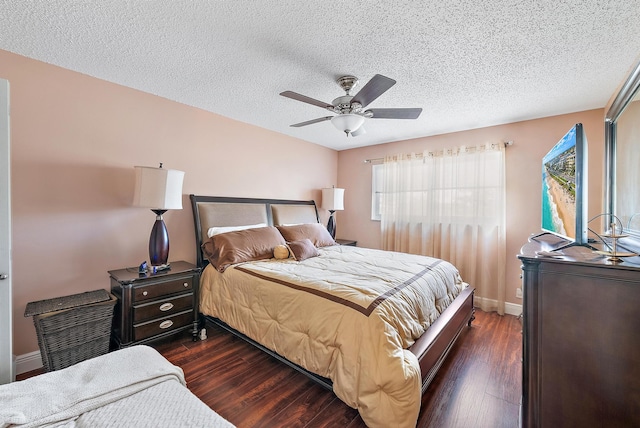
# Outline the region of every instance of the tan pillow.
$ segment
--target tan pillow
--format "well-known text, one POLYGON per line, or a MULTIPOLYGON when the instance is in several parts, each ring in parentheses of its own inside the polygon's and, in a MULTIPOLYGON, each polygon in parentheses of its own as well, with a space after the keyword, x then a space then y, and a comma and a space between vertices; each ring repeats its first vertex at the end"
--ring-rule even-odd
POLYGON ((287 245, 294 259, 298 261, 302 261, 309 258, 319 256, 318 250, 310 240, 306 238, 298 241, 287 242, 287 245))
POLYGON ((337 244, 326 229, 325 226, 319 223, 310 223, 306 224, 303 224, 287 226, 277 226, 278 229, 287 242, 298 241, 307 238, 317 247, 321 247, 335 245, 337 244))
POLYGON ((290 252, 289 248, 285 245, 277 245, 274 249, 274 258, 279 259, 285 259, 289 258, 290 252))
POLYGON ((266 259, 272 258, 274 249, 278 245, 284 245, 285 241, 279 231, 274 227, 261 227, 231 232, 215 235, 203 244, 202 248, 206 257, 210 262, 218 271, 223 272, 229 265, 242 262, 266 259))

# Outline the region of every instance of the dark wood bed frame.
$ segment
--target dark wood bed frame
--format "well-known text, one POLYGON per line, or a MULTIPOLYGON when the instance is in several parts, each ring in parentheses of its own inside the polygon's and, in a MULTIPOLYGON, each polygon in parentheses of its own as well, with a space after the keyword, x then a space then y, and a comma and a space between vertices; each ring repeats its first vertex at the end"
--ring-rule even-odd
MULTIPOLYGON (((283 209, 290 210, 299 207, 305 220, 319 222, 315 201, 286 200, 201 196, 191 194, 190 198, 192 207, 195 229, 197 266, 203 269, 209 263, 202 255, 201 247, 206 237, 206 232, 211 225, 222 226, 234 226, 250 224, 265 223, 270 225, 288 223, 279 219, 275 219, 277 211, 283 209), (255 210, 262 211, 258 205, 263 205, 265 212, 260 213, 259 221, 229 214, 237 207, 241 213, 242 204, 247 204, 255 210), (210 207, 222 207, 225 214, 210 219, 210 207)), ((475 311, 473 303, 474 287, 467 287, 460 294, 428 329, 409 349, 418 358, 422 375, 422 394, 427 389, 459 335, 466 326, 471 326, 475 311)), ((214 324, 255 346, 282 362, 304 374, 328 389, 332 389, 331 380, 315 374, 297 365, 234 329, 218 319, 206 315, 207 322, 214 324)))

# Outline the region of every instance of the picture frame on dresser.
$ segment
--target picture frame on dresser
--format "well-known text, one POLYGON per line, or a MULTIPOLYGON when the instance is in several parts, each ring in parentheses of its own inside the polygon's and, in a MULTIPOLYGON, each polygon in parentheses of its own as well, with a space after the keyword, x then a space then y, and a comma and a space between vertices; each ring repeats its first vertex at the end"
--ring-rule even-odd
POLYGON ((170 268, 154 274, 149 272, 139 273, 138 268, 125 268, 109 271, 111 286, 111 293, 117 297, 112 332, 112 350, 139 344, 145 344, 189 329, 195 342, 198 337, 198 297, 200 274, 200 268, 185 261, 170 262, 170 268))

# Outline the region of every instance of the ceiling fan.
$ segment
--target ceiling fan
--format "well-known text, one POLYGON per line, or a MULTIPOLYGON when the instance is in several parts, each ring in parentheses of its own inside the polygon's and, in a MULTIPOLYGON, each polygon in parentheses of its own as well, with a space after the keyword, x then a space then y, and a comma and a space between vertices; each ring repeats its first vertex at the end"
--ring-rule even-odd
POLYGON ((417 119, 422 112, 422 108, 377 108, 365 110, 368 105, 393 86, 397 81, 379 74, 376 74, 365 84, 355 96, 350 95, 350 91, 358 84, 358 78, 354 76, 343 76, 337 79, 338 84, 347 94, 334 99, 331 104, 290 91, 284 91, 279 95, 317 106, 328 110, 338 115, 323 117, 290 125, 292 127, 300 127, 330 120, 335 127, 349 136, 357 136, 366 133, 363 126, 365 118, 378 119, 417 119))

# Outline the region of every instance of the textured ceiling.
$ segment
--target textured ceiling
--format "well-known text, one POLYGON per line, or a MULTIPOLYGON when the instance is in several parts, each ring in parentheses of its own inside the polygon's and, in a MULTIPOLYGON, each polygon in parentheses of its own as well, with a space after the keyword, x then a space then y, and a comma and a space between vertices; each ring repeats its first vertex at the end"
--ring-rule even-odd
POLYGON ((640 55, 640 7, 637 0, 592 1, 470 0, 435 1, 361 0, 285 0, 271 1, 249 0, 158 0, 154 1, 96 0, 0 0, 0 48, 285 134, 339 150, 603 107, 640 55), (376 72, 395 79, 398 83, 371 104, 370 108, 423 107, 422 115, 416 120, 366 119, 366 135, 347 138, 327 121, 295 129, 288 125, 330 115, 323 109, 279 96, 286 89, 326 102, 344 94, 334 79, 349 73, 360 78, 359 90, 376 72))

